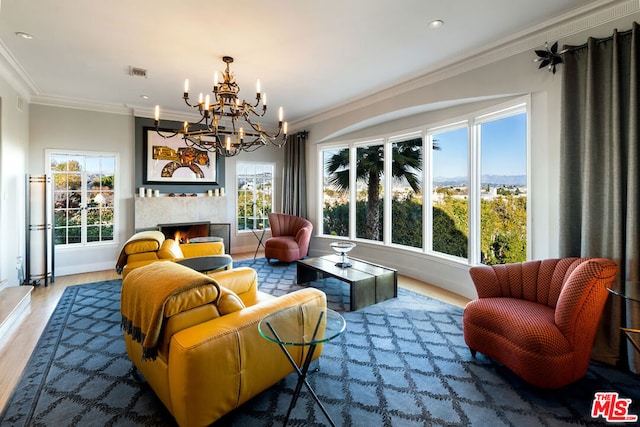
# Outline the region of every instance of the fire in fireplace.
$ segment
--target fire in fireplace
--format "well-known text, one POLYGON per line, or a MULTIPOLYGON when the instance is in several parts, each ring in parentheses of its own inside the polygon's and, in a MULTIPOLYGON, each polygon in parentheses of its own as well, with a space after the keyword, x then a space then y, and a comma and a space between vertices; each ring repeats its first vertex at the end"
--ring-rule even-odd
POLYGON ((231 224, 225 223, 216 224, 207 222, 190 222, 188 223, 182 223, 160 224, 156 227, 165 235, 165 238, 170 238, 175 240, 180 243, 189 243, 190 238, 201 237, 219 237, 223 238, 225 253, 230 254, 230 238, 231 224))
POLYGON ((180 243, 189 243, 189 238, 200 237, 204 237, 209 236, 209 222, 202 222, 200 223, 191 223, 169 224, 161 224, 158 226, 160 231, 165 235, 165 238, 171 238, 180 243))

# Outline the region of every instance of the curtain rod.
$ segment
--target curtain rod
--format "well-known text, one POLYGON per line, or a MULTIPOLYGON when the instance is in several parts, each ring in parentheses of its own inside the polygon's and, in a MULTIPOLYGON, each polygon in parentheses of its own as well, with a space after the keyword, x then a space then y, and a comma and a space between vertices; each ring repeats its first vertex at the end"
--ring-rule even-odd
POLYGON ((594 40, 595 45, 607 42, 613 40, 614 36, 621 36, 623 37, 629 35, 638 27, 638 23, 634 21, 631 29, 620 32, 616 29, 614 29, 614 33, 610 36, 602 38, 597 38, 589 37, 587 41, 581 45, 563 45, 563 53, 570 52, 575 52, 575 51, 587 48, 589 44, 589 40, 594 40))

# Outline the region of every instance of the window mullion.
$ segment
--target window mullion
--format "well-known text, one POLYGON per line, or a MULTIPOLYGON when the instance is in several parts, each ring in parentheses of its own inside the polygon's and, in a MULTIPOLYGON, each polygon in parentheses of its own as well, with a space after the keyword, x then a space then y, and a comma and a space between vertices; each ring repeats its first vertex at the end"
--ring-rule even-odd
POLYGON ((387 142, 384 143, 384 163, 383 167, 384 173, 383 212, 383 220, 382 224, 383 230, 383 242, 386 244, 391 244, 392 240, 392 234, 391 230, 392 220, 392 192, 393 188, 392 165, 392 144, 387 138, 387 142))
POLYGON ((356 210, 357 197, 357 147, 352 145, 349 150, 349 190, 349 235, 350 239, 355 239, 357 235, 356 224, 356 217, 357 209, 356 210))
POLYGON ((481 243, 481 218, 480 220, 481 212, 481 163, 480 159, 481 147, 480 128, 478 124, 472 122, 471 128, 469 132, 469 219, 469 249, 468 260, 471 265, 480 263, 481 243))
POLYGON ((428 253, 433 252, 433 193, 434 189, 433 182, 433 136, 429 134, 423 138, 423 151, 424 155, 423 160, 424 167, 423 168, 423 181, 426 185, 423 185, 423 242, 423 250, 428 253))
POLYGON ((88 219, 87 221, 88 203, 87 178, 86 172, 81 172, 81 208, 81 243, 85 245, 88 241, 88 232, 87 227, 88 219))

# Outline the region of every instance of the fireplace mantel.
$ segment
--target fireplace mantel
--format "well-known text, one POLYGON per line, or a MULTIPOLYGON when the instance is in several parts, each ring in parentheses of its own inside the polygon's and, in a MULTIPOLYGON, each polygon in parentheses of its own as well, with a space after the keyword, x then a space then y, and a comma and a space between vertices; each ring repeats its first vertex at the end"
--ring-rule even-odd
POLYGON ((192 197, 176 197, 162 196, 160 197, 135 197, 135 215, 134 226, 136 231, 147 229, 154 228, 161 224, 196 222, 207 221, 213 223, 230 223, 227 206, 228 200, 227 196, 211 197, 204 196, 192 197))

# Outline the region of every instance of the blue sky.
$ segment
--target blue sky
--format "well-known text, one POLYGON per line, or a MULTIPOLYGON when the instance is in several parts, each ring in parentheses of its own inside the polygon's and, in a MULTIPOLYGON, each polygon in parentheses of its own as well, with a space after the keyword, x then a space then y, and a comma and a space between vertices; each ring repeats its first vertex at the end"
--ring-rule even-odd
MULTIPOLYGON (((482 150, 481 161, 481 175, 526 175, 526 114, 523 113, 487 123, 481 125, 482 150)), ((441 149, 433 152, 433 177, 457 177, 466 176, 468 172, 467 162, 468 154, 468 146, 467 127, 434 135, 441 149)))

